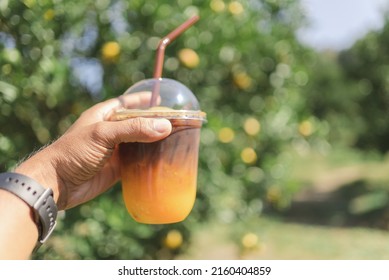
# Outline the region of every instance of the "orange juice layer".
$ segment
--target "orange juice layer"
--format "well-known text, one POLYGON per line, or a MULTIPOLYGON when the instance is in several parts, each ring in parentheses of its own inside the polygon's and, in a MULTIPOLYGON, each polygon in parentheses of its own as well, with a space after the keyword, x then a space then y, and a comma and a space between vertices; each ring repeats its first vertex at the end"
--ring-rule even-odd
POLYGON ((193 175, 188 175, 188 182, 177 182, 176 178, 170 179, 165 177, 157 184, 151 185, 146 189, 142 186, 142 182, 134 182, 130 185, 123 185, 123 194, 126 206, 129 212, 134 219, 139 222, 154 224, 160 224, 180 222, 186 218, 192 209, 193 207, 196 195, 196 182, 193 182, 193 175))

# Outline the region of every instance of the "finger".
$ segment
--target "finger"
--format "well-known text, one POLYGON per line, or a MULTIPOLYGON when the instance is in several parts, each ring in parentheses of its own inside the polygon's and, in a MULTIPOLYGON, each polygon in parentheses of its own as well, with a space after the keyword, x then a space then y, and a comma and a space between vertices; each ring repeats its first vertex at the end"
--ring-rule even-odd
POLYGON ((120 109, 141 108, 145 108, 149 104, 151 97, 152 93, 148 91, 143 91, 145 92, 141 92, 129 94, 125 94, 118 97, 107 100, 96 105, 89 109, 92 113, 97 112, 100 117, 100 120, 109 120, 110 115, 115 111, 120 109))
POLYGON ((148 91, 142 91, 144 92, 140 92, 127 94, 126 93, 122 95, 117 98, 120 102, 120 106, 114 109, 122 109, 120 108, 129 109, 135 108, 142 109, 147 108, 149 107, 152 94, 152 92, 148 91))
POLYGON ((82 113, 80 117, 68 132, 77 127, 84 127, 97 122, 105 120, 109 120, 113 112, 119 109, 128 108, 139 108, 143 107, 150 102, 151 96, 151 92, 144 91, 146 92, 142 92, 131 94, 123 95, 118 98, 114 98, 98 103, 82 113))
POLYGON ((113 148, 116 144, 131 142, 145 142, 145 143, 158 141, 168 136, 172 130, 172 126, 169 120, 165 119, 136 118, 126 120, 113 122, 104 122, 96 123, 95 128, 95 133, 92 133, 95 141, 104 141, 102 144, 108 148, 113 148))

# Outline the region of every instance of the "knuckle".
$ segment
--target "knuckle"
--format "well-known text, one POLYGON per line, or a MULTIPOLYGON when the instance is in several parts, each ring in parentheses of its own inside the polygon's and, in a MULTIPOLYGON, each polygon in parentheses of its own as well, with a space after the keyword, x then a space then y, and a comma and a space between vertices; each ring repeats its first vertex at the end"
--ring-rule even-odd
POLYGON ((110 135, 111 134, 109 130, 108 132, 108 127, 102 122, 98 122, 94 124, 93 124, 92 128, 89 134, 90 137, 93 142, 102 146, 112 146, 115 144, 113 143, 112 143, 110 135))
POLYGON ((148 135, 150 130, 150 125, 148 120, 144 118, 135 118, 128 122, 129 128, 129 129, 133 134, 141 136, 148 135))
POLYGON ((102 122, 98 122, 94 124, 93 123, 93 128, 91 132, 91 135, 93 139, 98 139, 103 134, 104 134, 105 127, 102 122))

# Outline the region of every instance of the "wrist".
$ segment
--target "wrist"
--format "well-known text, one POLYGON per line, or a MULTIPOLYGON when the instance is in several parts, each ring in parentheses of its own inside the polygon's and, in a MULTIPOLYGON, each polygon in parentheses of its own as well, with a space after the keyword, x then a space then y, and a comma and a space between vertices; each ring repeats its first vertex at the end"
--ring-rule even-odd
POLYGON ((53 155, 50 150, 50 146, 49 146, 35 154, 23 162, 14 169, 14 172, 20 174, 24 175, 34 180, 38 183, 45 188, 51 188, 53 192, 53 197, 55 202, 57 203, 60 194, 59 191, 60 189, 59 184, 60 180, 58 178, 56 170, 53 163, 52 157, 53 155))

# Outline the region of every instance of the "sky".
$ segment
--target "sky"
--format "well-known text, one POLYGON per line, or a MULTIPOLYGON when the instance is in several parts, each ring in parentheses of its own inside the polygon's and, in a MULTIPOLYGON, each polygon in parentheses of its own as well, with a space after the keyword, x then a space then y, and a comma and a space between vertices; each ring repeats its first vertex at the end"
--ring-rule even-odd
POLYGON ((354 42, 362 37, 371 30, 375 30, 380 29, 383 25, 383 13, 389 5, 389 0, 301 0, 305 8, 306 14, 310 22, 310 27, 300 30, 298 34, 301 41, 319 50, 331 49, 340 50, 351 47, 354 42))

